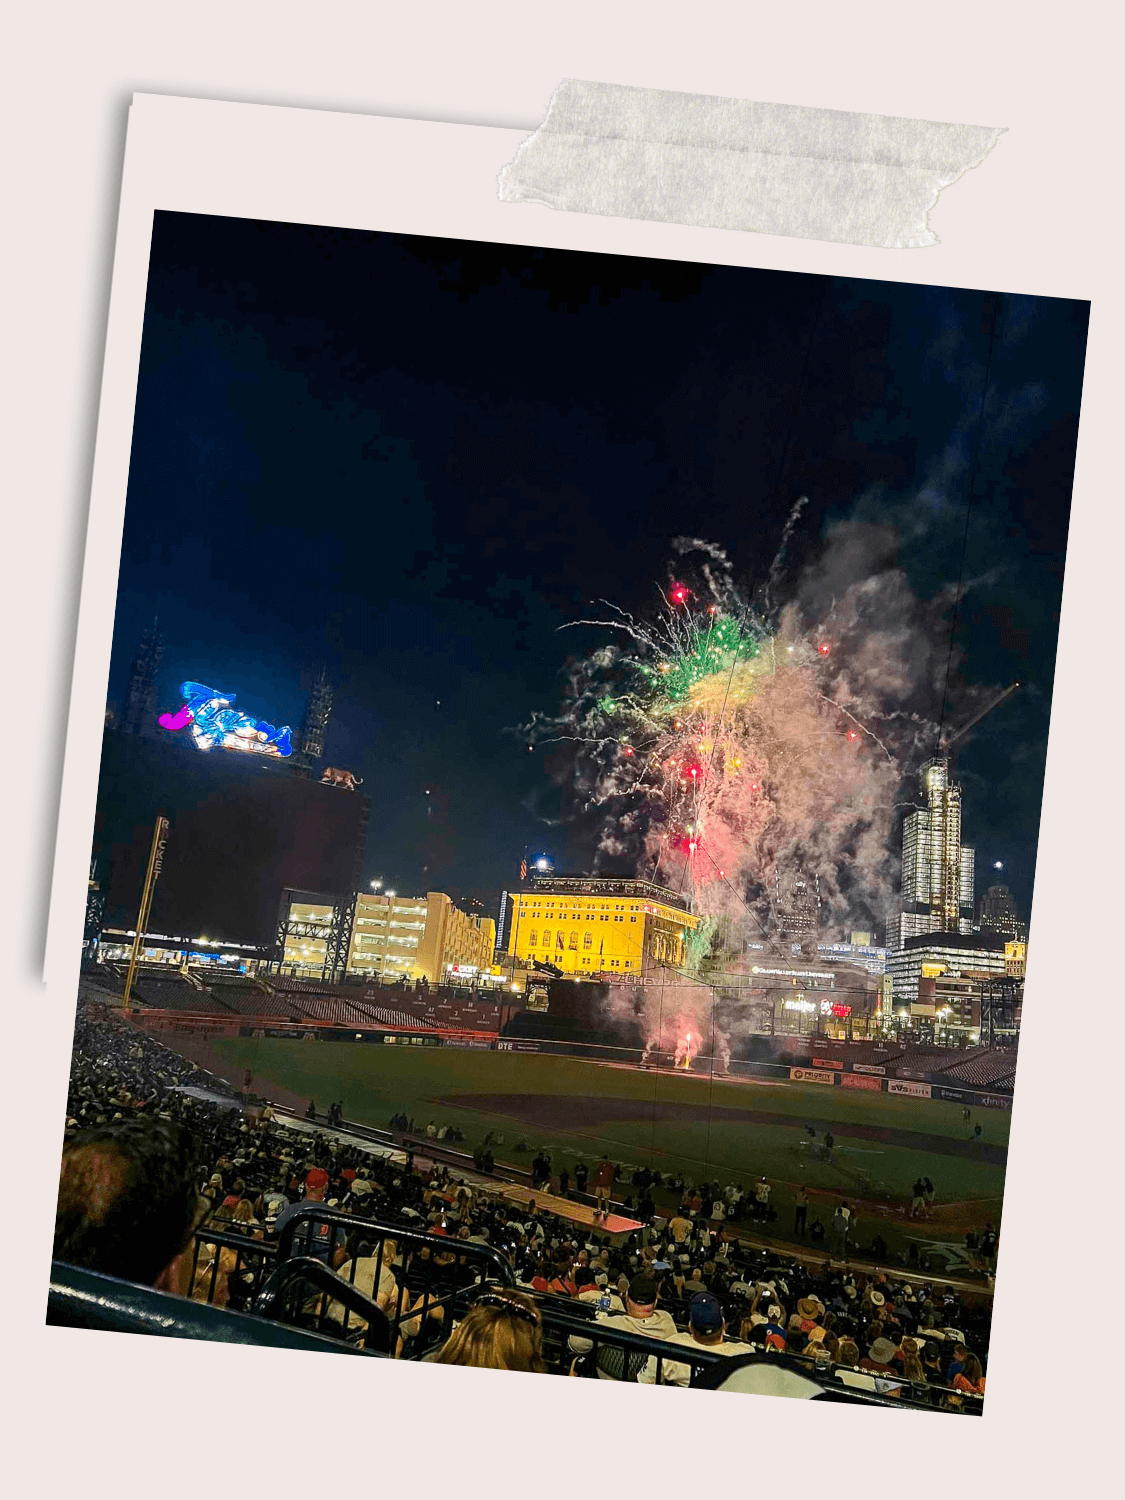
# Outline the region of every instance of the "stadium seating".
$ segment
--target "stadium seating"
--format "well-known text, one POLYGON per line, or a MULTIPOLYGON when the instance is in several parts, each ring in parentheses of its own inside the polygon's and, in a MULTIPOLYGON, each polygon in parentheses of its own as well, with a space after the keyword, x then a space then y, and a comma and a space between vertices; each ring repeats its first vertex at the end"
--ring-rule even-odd
POLYGON ((983 1051, 964 1061, 959 1061, 947 1071, 950 1077, 981 1087, 1011 1087, 1015 1070, 1015 1053, 1011 1051, 983 1051))
MULTIPOLYGON (((201 1189, 223 1206, 196 1231, 191 1302, 168 1303, 162 1294, 121 1283, 91 1288, 88 1272, 57 1266, 52 1279, 51 1320, 163 1334, 356 1352, 362 1339, 400 1358, 429 1360, 487 1287, 520 1287, 538 1303, 547 1371, 565 1376, 572 1369, 571 1338, 577 1332, 593 1352, 576 1374, 632 1380, 649 1357, 670 1357, 668 1345, 594 1317, 592 1302, 535 1289, 570 1279, 592 1290, 594 1261, 622 1286, 666 1251, 657 1219, 644 1249, 637 1235, 617 1245, 608 1236, 495 1194, 479 1175, 454 1176, 421 1154, 413 1171, 404 1171, 402 1157, 363 1135, 327 1137, 281 1120, 245 1116, 235 1099, 215 1100, 225 1086, 126 1020, 105 1015, 100 1003, 77 1019, 68 1105, 68 1131, 155 1110, 186 1125, 199 1145, 201 1189), (296 1202, 310 1166, 321 1169, 329 1201, 307 1202, 278 1235, 265 1205, 296 1202), (338 1270, 308 1256, 310 1225, 324 1225, 344 1258, 338 1270), (372 1301, 386 1268, 394 1293, 389 1303, 372 1301), (363 1288, 356 1271, 368 1267, 363 1288)), ((704 1266, 731 1326, 756 1351, 744 1361, 693 1342, 675 1344, 675 1361, 692 1366, 692 1383, 745 1391, 791 1385, 784 1393, 818 1396, 979 1413, 980 1397, 950 1390, 941 1377, 956 1338, 987 1358, 989 1312, 912 1272, 913 1289, 893 1273, 879 1278, 884 1301, 864 1304, 865 1278, 824 1261, 726 1240, 721 1247, 702 1216, 693 1232, 693 1264, 704 1266), (806 1331, 789 1320, 785 1356, 766 1352, 761 1296, 791 1309, 818 1297, 826 1341, 853 1337, 861 1348, 892 1333, 896 1344, 923 1327, 941 1362, 919 1387, 892 1372, 880 1382, 852 1365, 816 1363, 803 1350, 806 1331)), ((669 1273, 660 1302, 682 1328, 689 1305, 669 1273)))

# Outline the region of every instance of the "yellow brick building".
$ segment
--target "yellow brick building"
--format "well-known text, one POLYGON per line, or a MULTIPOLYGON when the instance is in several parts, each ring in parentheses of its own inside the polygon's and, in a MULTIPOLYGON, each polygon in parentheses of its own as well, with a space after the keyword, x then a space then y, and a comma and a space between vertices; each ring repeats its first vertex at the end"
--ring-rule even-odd
POLYGON ((508 954, 519 960, 549 962, 567 974, 636 973, 663 965, 682 967, 686 958, 685 944, 688 933, 698 926, 700 919, 688 911, 686 902, 673 892, 646 881, 591 877, 553 877, 533 878, 524 890, 513 894, 509 929, 508 954))

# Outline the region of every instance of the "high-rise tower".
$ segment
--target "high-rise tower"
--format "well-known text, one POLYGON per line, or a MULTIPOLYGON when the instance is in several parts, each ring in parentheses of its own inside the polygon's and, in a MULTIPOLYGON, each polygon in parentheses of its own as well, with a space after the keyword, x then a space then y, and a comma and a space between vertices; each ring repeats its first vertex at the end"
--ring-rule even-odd
POLYGON ((122 720, 122 732, 151 737, 156 737, 156 673, 162 656, 163 639, 157 630, 157 622, 154 618, 152 626, 145 629, 130 665, 128 686, 122 720))
POLYGON ((818 876, 809 877, 799 868, 785 884, 784 893, 779 871, 775 871, 775 912, 779 935, 784 940, 799 944, 802 951, 815 956, 819 934, 820 902, 818 876))
POLYGON ((908 937, 931 932, 971 932, 975 873, 975 850, 961 844, 961 788, 951 780, 949 756, 940 754, 924 764, 919 775, 926 806, 911 813, 904 822, 902 864, 902 911, 896 946, 900 948, 908 937))

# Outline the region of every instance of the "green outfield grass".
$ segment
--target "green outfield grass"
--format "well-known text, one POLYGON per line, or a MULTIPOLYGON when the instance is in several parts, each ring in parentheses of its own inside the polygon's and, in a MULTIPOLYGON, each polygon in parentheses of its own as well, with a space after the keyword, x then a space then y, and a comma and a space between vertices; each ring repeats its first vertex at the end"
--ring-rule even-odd
POLYGON ((401 1109, 423 1124, 430 1119, 461 1126, 471 1150, 489 1130, 504 1134, 499 1160, 527 1161, 513 1149, 519 1140, 551 1152, 554 1169, 606 1155, 630 1166, 644 1163, 699 1179, 749 1182, 763 1174, 774 1184, 773 1201, 780 1211, 776 1232, 785 1235, 791 1223, 792 1188, 803 1182, 813 1193, 813 1211, 827 1215, 836 1196, 847 1195, 855 1203, 868 1240, 877 1227, 891 1245, 907 1237, 948 1244, 962 1240, 965 1228, 991 1218, 998 1223, 1004 1166, 980 1157, 1006 1149, 1010 1117, 1006 1111, 973 1111, 973 1122, 984 1125, 983 1150, 970 1144, 960 1105, 803 1083, 733 1082, 692 1075, 670 1076, 612 1067, 565 1057, 276 1039, 216 1038, 211 1047, 231 1080, 249 1066, 262 1089, 271 1081, 324 1106, 341 1098, 348 1118, 382 1127, 401 1109), (936 1187, 936 1213, 925 1226, 904 1219, 901 1207, 918 1175, 929 1175, 936 1187), (837 1140, 832 1164, 809 1154, 804 1124, 831 1127, 837 1140), (732 1109, 772 1115, 768 1122, 731 1119, 732 1109), (669 1108, 683 1117, 659 1118, 669 1108))

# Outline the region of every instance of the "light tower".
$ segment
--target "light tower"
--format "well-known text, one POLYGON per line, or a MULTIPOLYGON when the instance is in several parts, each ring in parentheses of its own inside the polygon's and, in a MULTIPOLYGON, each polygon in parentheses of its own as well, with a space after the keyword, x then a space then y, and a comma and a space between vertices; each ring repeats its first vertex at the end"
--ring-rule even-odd
POLYGON ((305 777, 310 775, 313 764, 324 756, 327 727, 333 704, 333 691, 328 681, 327 670, 323 665, 315 675, 309 694, 306 711, 297 748, 291 762, 294 774, 305 777))
POLYGON ((156 618, 143 632, 138 647, 130 664, 128 685, 121 727, 125 733, 156 737, 156 673, 163 653, 163 639, 157 629, 156 618))

